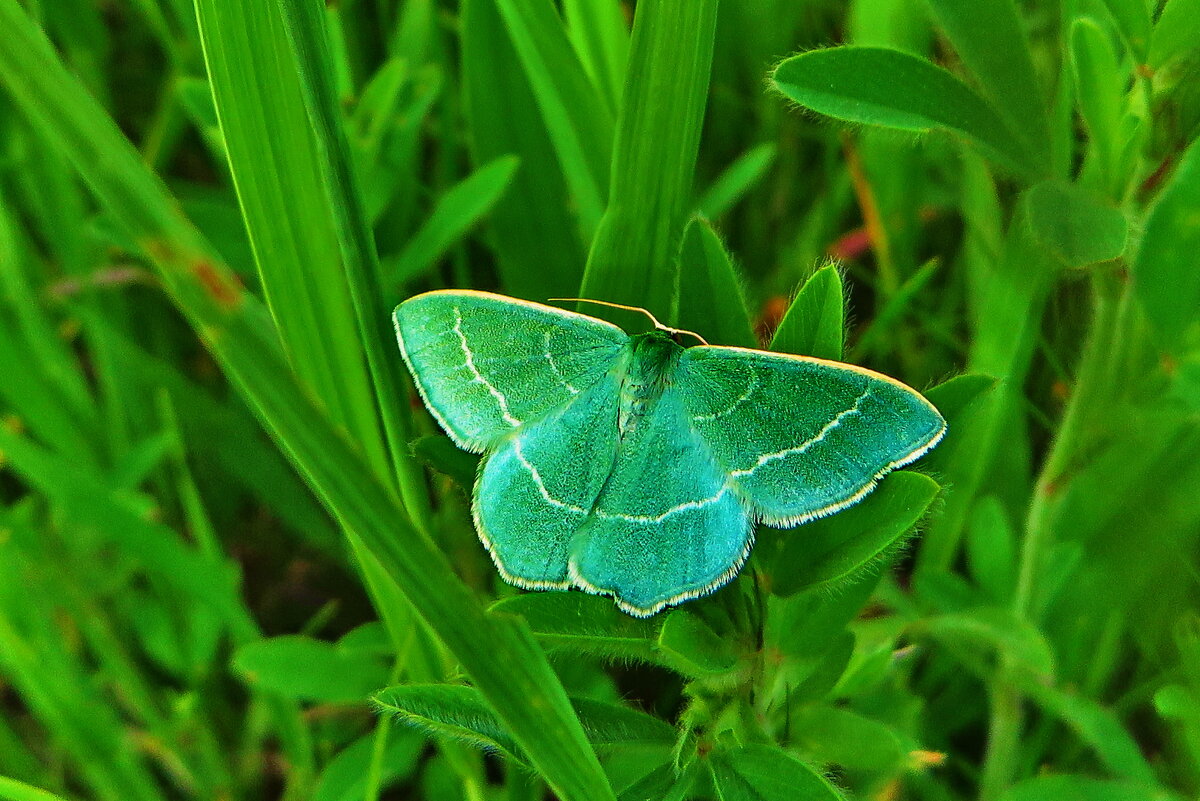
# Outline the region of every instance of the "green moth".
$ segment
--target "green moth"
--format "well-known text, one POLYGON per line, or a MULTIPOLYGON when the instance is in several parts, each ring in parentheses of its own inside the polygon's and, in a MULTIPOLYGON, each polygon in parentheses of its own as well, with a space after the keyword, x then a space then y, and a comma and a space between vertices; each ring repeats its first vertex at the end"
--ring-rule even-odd
POLYGON ((921 456, 938 442, 947 428, 942 416, 921 394, 893 379, 862 368, 819 359, 740 348, 681 344, 681 332, 664 326, 632 336, 606 321, 552 307, 477 291, 442 290, 418 295, 399 305, 393 315, 402 354, 429 411, 459 447, 485 455, 474 490, 473 517, 480 537, 505 580, 524 589, 579 589, 613 596, 620 609, 639 617, 714 591, 737 574, 751 550, 756 522, 785 528, 844 509, 862 499, 884 474, 921 456))

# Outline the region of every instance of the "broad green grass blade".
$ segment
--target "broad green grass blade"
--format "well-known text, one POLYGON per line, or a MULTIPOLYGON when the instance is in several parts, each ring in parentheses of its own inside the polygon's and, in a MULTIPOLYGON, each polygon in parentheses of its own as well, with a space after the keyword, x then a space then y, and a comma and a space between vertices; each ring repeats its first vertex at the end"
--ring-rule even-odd
MULTIPOLYGON (((197 10, 213 94, 233 175, 268 304, 292 366, 330 410, 328 415, 356 441, 377 474, 390 482, 393 468, 411 473, 400 481, 413 520, 423 524, 424 485, 407 454, 402 384, 383 354, 386 330, 372 242, 360 222, 361 208, 356 192, 347 179, 349 165, 338 166, 339 156, 348 158, 341 119, 330 122, 321 114, 323 93, 318 77, 326 74, 325 60, 310 51, 302 62, 296 44, 325 34, 309 30, 316 22, 291 20, 276 2, 244 4, 217 0, 198 0, 197 10)), ((351 540, 378 610, 399 643, 404 623, 393 615, 404 604, 401 595, 350 531, 351 540)))
POLYGON ((301 84, 287 40, 283 20, 274 2, 235 3, 224 0, 198 0, 196 5, 212 90, 231 168, 266 299, 292 367, 328 405, 332 417, 347 428, 382 475, 387 461, 371 394, 371 385, 357 329, 337 231, 333 224, 329 190, 320 169, 317 135, 305 107, 301 84))
POLYGON ((503 288, 510 294, 539 302, 551 297, 569 297, 578 293, 588 246, 582 238, 578 210, 574 209, 550 136, 545 127, 529 81, 520 69, 496 69, 497 64, 514 64, 518 58, 493 0, 463 0, 461 20, 461 45, 463 105, 469 124, 468 144, 476 168, 505 156, 516 156, 521 163, 504 197, 497 202, 490 215, 489 226, 503 288))
POLYGON ((280 444, 293 458, 348 531, 360 537, 424 619, 448 647, 547 780, 564 799, 611 801, 613 794, 560 685, 528 629, 510 618, 485 614, 468 589, 456 578, 446 558, 412 527, 394 494, 378 477, 301 386, 262 327, 260 307, 232 279, 191 226, 178 213, 171 198, 99 106, 65 70, 48 43, 14 0, 0 0, 0 25, 7 33, 0 41, 0 80, 19 108, 52 146, 66 154, 97 196, 152 257, 169 292, 241 391, 246 394, 280 444))
POLYGON ((692 183, 709 82, 717 8, 717 0, 665 0, 637 7, 630 56, 614 153, 609 204, 589 255, 581 297, 640 305, 665 320, 674 320, 679 306, 677 255, 692 198, 692 183))
POLYGON ((1050 157, 1048 146, 1051 141, 1046 99, 1035 71, 1029 44, 1013 0, 929 0, 935 16, 968 69, 979 82, 985 94, 1022 143, 1038 175, 1044 175, 1049 171, 1050 157))
POLYGON ((611 112, 584 69, 552 4, 534 0, 493 0, 501 16, 526 77, 535 97, 563 174, 578 210, 581 228, 586 238, 595 231, 605 206, 613 121, 611 112))
POLYGON ((774 83, 784 95, 804 107, 844 121, 922 133, 937 130, 949 131, 972 141, 1000 163, 1021 173, 1035 174, 1042 169, 996 109, 955 76, 925 60, 902 52, 881 48, 848 46, 811 51, 783 61, 772 74, 774 83))

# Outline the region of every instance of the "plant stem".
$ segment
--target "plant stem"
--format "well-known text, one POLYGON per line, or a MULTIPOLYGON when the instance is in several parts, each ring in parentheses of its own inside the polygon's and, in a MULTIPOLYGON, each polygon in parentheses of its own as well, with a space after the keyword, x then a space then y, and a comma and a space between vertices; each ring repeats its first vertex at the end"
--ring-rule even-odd
MULTIPOLYGON (((1056 511, 1071 470, 1085 438, 1084 434, 1097 400, 1105 397, 1111 385, 1110 361, 1119 354, 1118 305, 1113 291, 1115 284, 1110 274, 1097 274, 1093 279, 1094 310, 1089 333, 1082 353, 1074 390, 1064 410, 1057 434, 1044 461, 1034 489, 1026 519, 1012 611, 1020 618, 1029 620, 1037 617, 1035 593, 1046 550, 1050 544, 1056 511)), ((993 801, 1001 796, 1015 776, 1024 718, 1023 695, 1012 680, 1013 671, 1019 668, 1006 658, 1001 663, 990 705, 991 717, 985 761, 980 782, 979 801, 993 801)))

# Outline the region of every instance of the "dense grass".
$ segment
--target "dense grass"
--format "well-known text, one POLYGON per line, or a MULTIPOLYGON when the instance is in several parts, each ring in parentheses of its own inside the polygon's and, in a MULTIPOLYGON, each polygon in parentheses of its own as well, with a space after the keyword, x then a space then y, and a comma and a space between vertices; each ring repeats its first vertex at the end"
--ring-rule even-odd
POLYGON ((1200 49, 1198 0, 1065 0, 1016 6, 1009 0, 640 0, 402 0, 313 3, 304 0, 0 0, 0 799, 151 801, 174 799, 721 799, 1119 800, 1196 798, 1200 791, 1200 49), (641 306, 712 341, 838 358, 887 372, 926 392, 951 424, 943 445, 847 512, 785 532, 764 529, 743 575, 716 594, 642 621, 582 593, 519 593, 501 582, 472 529, 467 498, 476 463, 442 436, 415 399, 390 331, 389 309, 415 291, 470 286, 532 299, 582 296, 641 306))

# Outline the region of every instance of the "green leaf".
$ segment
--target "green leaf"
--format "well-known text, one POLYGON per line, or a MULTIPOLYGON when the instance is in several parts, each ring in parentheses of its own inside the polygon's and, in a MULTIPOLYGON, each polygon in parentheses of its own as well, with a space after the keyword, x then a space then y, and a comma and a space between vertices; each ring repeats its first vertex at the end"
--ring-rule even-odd
POLYGON ((712 756, 710 766, 718 801, 844 801, 845 796, 814 769, 777 747, 764 745, 750 745, 712 756))
POLYGON ((491 607, 493 611, 513 614, 524 618, 543 647, 621 660, 632 659, 649 662, 662 661, 656 655, 656 643, 659 623, 650 619, 635 618, 620 611, 609 599, 578 592, 527 593, 500 600, 491 607))
POLYGON ((836 515, 808 523, 783 535, 782 547, 772 561, 770 571, 771 591, 783 597, 812 588, 831 588, 845 582, 882 560, 902 543, 906 535, 921 519, 939 491, 938 484, 926 476, 910 471, 900 471, 890 475, 877 489, 858 504, 836 515))
POLYGON ((542 118, 578 212, 585 238, 595 231, 605 207, 614 117, 588 77, 571 44, 561 20, 552 5, 534 0, 494 0, 529 85, 537 102, 542 118))
POLYGON ((844 647, 844 636, 851 621, 859 614, 879 582, 878 574, 864 580, 848 584, 835 593, 819 588, 787 597, 769 596, 764 639, 767 648, 777 651, 776 655, 792 662, 797 679, 802 680, 816 673, 827 654, 844 647))
MULTIPOLYGON (((436 685, 402 685, 386 689, 376 695, 375 702, 378 709, 412 725, 438 735, 455 739, 486 750, 498 750, 522 761, 527 761, 520 748, 477 691, 473 687, 440 684, 436 685)), ((644 713, 616 704, 583 698, 571 700, 590 742, 598 746, 634 746, 640 744, 671 745, 675 738, 674 729, 667 723, 644 713)))
POLYGON ((672 790, 678 786, 679 779, 678 772, 672 764, 665 764, 659 766, 621 792, 618 797, 618 801, 651 801, 651 799, 668 799, 672 797, 672 790))
POLYGON ((685 230, 679 261, 681 269, 680 301, 677 325, 681 328, 701 334, 709 343, 753 348, 758 344, 753 332, 740 278, 718 235, 706 220, 696 217, 691 220, 685 230))
POLYGON ((643 306, 664 321, 675 321, 679 309, 677 259, 684 230, 691 209, 693 176, 708 91, 716 18, 717 0, 663 0, 636 6, 629 62, 614 150, 608 205, 589 254, 581 297, 643 306))
POLYGON ((988 495, 976 504, 967 534, 966 549, 967 564, 974 582, 985 591, 996 604, 1009 603, 1017 578, 1017 538, 1003 506, 996 496, 988 495))
POLYGON ((332 703, 361 703, 388 683, 389 669, 386 662, 371 654, 341 650, 334 644, 298 635, 288 635, 261 640, 244 645, 233 655, 233 665, 250 684, 295 700, 332 703))
POLYGON ((459 448, 445 435, 437 434, 420 437, 411 443, 412 452, 416 459, 428 467, 451 478, 470 495, 478 474, 479 457, 459 448))
POLYGON ((790 731, 796 732, 794 746, 824 764, 835 764, 849 769, 886 773, 894 773, 903 769, 911 748, 897 730, 887 724, 869 718, 850 709, 823 704, 802 706, 791 713, 790 731))
POLYGON ((1188 150, 1146 220, 1140 248, 1132 267, 1134 290, 1162 347, 1170 352, 1179 350, 1200 319, 1195 312, 1200 306, 1200 270, 1195 269, 1195 256, 1200 250, 1200 142, 1195 142, 1188 150))
POLYGON ((8 778, 0 777, 0 797, 8 801, 67 801, 62 797, 48 791, 8 778))
POLYGON ((1038 175, 1049 171, 1050 127, 1046 101, 1037 77, 1029 44, 1024 32, 1025 26, 1014 0, 929 0, 935 17, 966 66, 979 83, 987 97, 1031 156, 1038 175))
POLYGON ((1128 237, 1127 222, 1121 211, 1080 187, 1045 181, 1034 186, 1025 194, 1027 217, 1034 240, 1067 267, 1081 267, 1118 258, 1124 251, 1128 237))
POLYGON ((477 167, 509 154, 517 157, 521 164, 503 197, 496 202, 487 222, 497 257, 501 279, 507 293, 540 302, 549 297, 569 297, 579 292, 587 250, 582 239, 577 207, 571 202, 562 169, 527 77, 520 69, 497 69, 495 65, 516 63, 518 57, 493 0, 464 0, 461 7, 462 88, 465 113, 470 124, 468 143, 473 162, 477 167))
POLYGON ((958 613, 947 614, 925 619, 915 625, 914 631, 934 638, 948 648, 961 648, 968 654, 993 653, 1003 656, 1012 664, 1024 668, 1030 676, 1047 677, 1053 674, 1055 661, 1051 646, 1039 631, 1029 623, 1019 619, 1008 609, 984 607, 958 613))
POLYGON ((506 191, 517 169, 519 161, 515 156, 503 156, 489 162, 448 190, 441 196, 426 222, 408 241, 401 253, 383 264, 385 287, 393 289, 423 275, 445 256, 448 249, 468 232, 506 191))
POLYGON ((1105 780, 1079 775, 1052 775, 1032 778, 1012 786, 1000 796, 1000 801, 1044 801, 1049 798, 1058 801, 1181 801, 1181 797, 1165 789, 1151 785, 1122 781, 1105 780))
POLYGON ((1138 743, 1113 711, 1088 698, 1049 685, 1027 674, 1017 674, 1014 678, 1019 688, 1047 712, 1059 718, 1071 728, 1079 738, 1093 750, 1103 763, 1115 776, 1148 786, 1155 783, 1155 771, 1141 752, 1138 743))
POLYGON ((1072 72, 1080 111, 1087 128, 1100 185, 1116 195, 1129 180, 1122 167, 1125 105, 1124 88, 1129 76, 1127 70, 1122 70, 1108 33, 1091 18, 1078 18, 1071 24, 1069 40, 1072 72))
POLYGON ((1104 0, 1104 4, 1116 22, 1122 38, 1132 55, 1141 63, 1147 60, 1150 48, 1153 24, 1150 5, 1144 0, 1104 0))
MULTIPOLYGON (((364 798, 373 761, 376 757, 378 733, 373 733, 362 737, 340 751, 324 768, 313 791, 312 801, 360 801, 364 798)), ((414 773, 427 742, 415 732, 389 731, 379 763, 381 767, 380 786, 385 787, 414 773)))
POLYGON ((738 667, 739 655, 735 644, 718 634, 698 615, 683 609, 676 609, 668 614, 659 636, 659 646, 670 665, 683 674, 692 677, 701 677, 729 673, 738 667))
POLYGON ((846 46, 812 51, 785 60, 773 71, 773 83, 784 95, 804 107, 821 114, 849 122, 915 132, 948 131, 968 139, 1001 164, 1020 173, 1037 173, 1041 169, 1027 152, 1024 145, 990 104, 952 74, 916 56, 890 49, 846 46))
POLYGON ((845 329, 845 304, 841 276, 836 265, 830 264, 820 269, 809 278, 791 304, 775 332, 770 347, 775 351, 835 360, 842 358, 845 329))
POLYGON ((1149 67, 1157 70, 1183 55, 1200 49, 1200 0, 1171 0, 1163 8, 1154 28, 1148 62, 1149 67))
POLYGON ((733 207, 750 189, 756 183, 761 180, 775 161, 778 149, 776 143, 766 142, 755 146, 741 155, 723 171, 695 202, 700 214, 709 219, 716 219, 733 207))
POLYGON ((961 417, 975 401, 984 396, 996 386, 996 379, 990 376, 970 373, 954 377, 926 391, 925 395, 932 402, 947 421, 953 421, 961 417))

